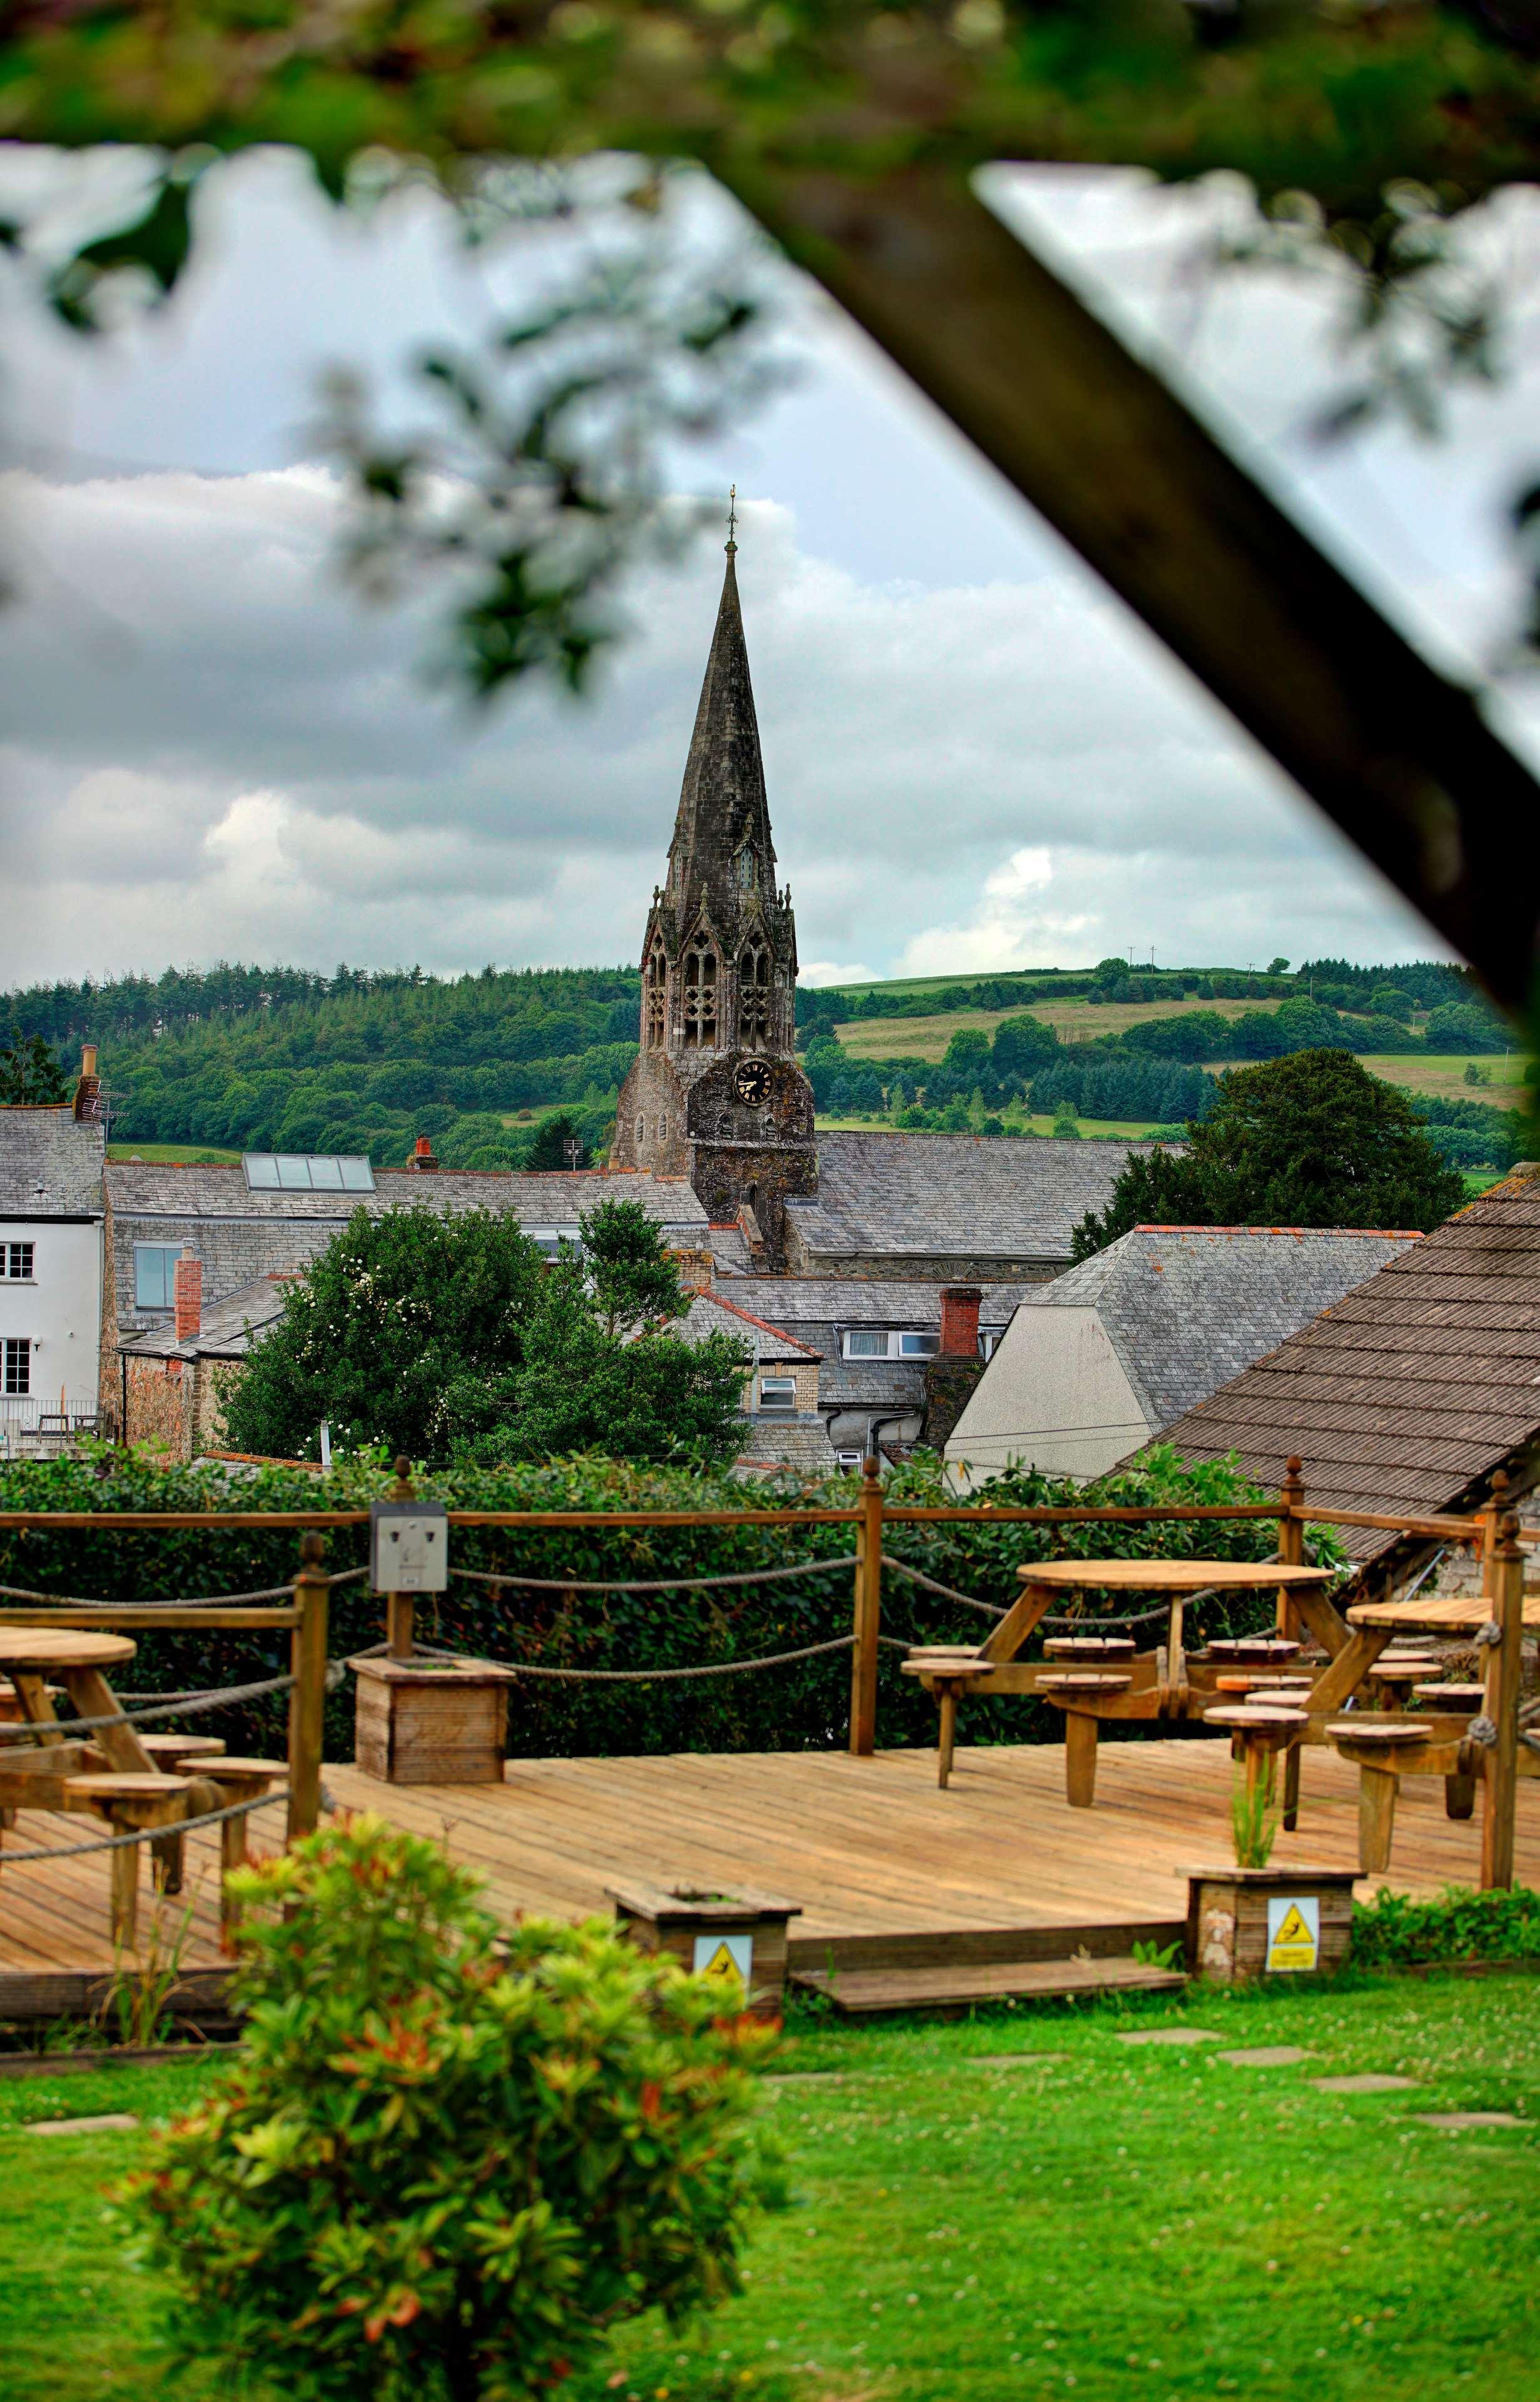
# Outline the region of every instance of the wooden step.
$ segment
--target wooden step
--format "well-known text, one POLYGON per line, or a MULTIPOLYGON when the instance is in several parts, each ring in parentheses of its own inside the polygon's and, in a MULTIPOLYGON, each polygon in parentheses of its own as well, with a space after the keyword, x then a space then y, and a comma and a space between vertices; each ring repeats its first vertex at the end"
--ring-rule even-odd
POLYGON ((961 2009, 980 2001, 1011 1998, 1040 1999, 1107 1990, 1176 1991, 1186 1984, 1185 1973, 1117 1955, 1092 1959, 1065 1958, 960 1963, 951 1967, 907 1967, 829 1972, 808 1969, 794 1972, 791 1981, 801 1988, 828 1995, 841 2014, 859 2015, 910 2009, 961 2009))

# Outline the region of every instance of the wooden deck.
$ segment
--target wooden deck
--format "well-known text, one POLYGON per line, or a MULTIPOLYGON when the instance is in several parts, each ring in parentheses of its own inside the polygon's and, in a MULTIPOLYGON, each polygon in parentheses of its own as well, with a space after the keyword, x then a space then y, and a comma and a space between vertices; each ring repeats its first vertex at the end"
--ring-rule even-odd
MULTIPOLYGON (((867 1941, 904 1939, 934 1957, 956 1937, 975 1952, 989 1931, 1038 1932, 1047 1950, 1077 1929, 1099 1951, 1184 1916, 1186 1867, 1229 1857, 1230 1751, 1220 1742, 1104 1743, 1094 1810, 1071 1811, 1065 1801, 1062 1746, 960 1748, 951 1789, 938 1790, 934 1750, 886 1751, 864 1762, 837 1752, 510 1761, 502 1787, 385 1787, 348 1766, 326 1769, 326 1789, 339 1807, 378 1809, 400 1825, 447 1842, 452 1857, 482 1872, 497 1911, 572 1916, 607 1910, 606 1887, 629 1881, 754 1886, 802 1904, 792 1959, 820 1967, 830 1951, 854 1967, 867 1941)), ((0 2019, 82 2007, 88 1985, 111 1970, 105 1857, 0 1868, 0 2019)), ((1477 1880, 1480 1821, 1450 1822, 1438 1780, 1408 1778, 1403 1786, 1389 1884, 1414 1894, 1477 1880)), ((1280 1838, 1274 1858, 1347 1867, 1357 1860, 1356 1771, 1327 1749, 1305 1753, 1300 1830, 1280 1838)), ((185 1966, 202 1972, 219 1968, 214 1846, 208 1835, 189 1837, 187 1892, 162 1911, 168 1930, 191 1905, 185 1966)), ((1540 1885, 1540 1782, 1519 1787, 1517 1876, 1540 1885)), ((23 1814, 6 1843, 16 1848, 80 1839, 82 1821, 23 1814)))

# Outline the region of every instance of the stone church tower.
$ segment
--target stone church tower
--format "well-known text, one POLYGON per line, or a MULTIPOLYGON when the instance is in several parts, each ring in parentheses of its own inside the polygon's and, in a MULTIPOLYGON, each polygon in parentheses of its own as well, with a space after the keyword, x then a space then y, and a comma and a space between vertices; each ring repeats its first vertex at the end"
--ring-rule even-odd
POLYGON ((642 948, 641 1050, 620 1095, 612 1166, 689 1178, 713 1222, 743 1221, 751 1243, 771 1265, 782 1257, 785 1197, 814 1194, 818 1180, 812 1090, 794 1056, 795 932, 789 890, 778 890, 755 711, 736 577, 731 523, 724 585, 684 776, 665 887, 655 889, 642 948))

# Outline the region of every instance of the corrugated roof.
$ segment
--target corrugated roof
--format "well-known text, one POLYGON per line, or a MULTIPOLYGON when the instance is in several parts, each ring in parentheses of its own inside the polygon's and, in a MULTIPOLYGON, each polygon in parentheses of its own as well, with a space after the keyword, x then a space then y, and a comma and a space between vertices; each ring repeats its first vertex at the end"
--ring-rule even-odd
POLYGON ((0 1106, 0 1217, 40 1219, 102 1215, 105 1131, 100 1122, 76 1122, 70 1104, 41 1106, 22 1104, 0 1106))
POLYGON ((1422 1238, 1414 1233, 1370 1233, 1358 1230, 1140 1226, 1052 1283, 1026 1291, 1024 1307, 1093 1307, 1112 1345, 1150 1426, 1162 1427, 1182 1415, 1422 1238))
MULTIPOLYGON (((1245 1469, 1266 1486, 1277 1486, 1291 1453, 1303 1458, 1308 1495, 1345 1509, 1440 1511, 1454 1507, 1522 1447, 1540 1440, 1540 1177, 1513 1175, 1396 1257, 1276 1347, 1166 1427, 1163 1437, 1193 1460, 1238 1453, 1245 1469)), ((1350 1546, 1367 1553, 1379 1540, 1366 1533, 1350 1546)))

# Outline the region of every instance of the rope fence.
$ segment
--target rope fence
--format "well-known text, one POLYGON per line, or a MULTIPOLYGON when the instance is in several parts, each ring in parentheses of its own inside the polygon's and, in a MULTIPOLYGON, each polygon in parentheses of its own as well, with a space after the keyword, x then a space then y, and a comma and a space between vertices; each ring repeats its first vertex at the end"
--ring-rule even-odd
MULTIPOLYGON (((0 1584, 0 1598, 32 1606, 131 1611, 144 1608, 201 1609, 291 1601, 294 1589, 292 1583, 249 1592, 193 1597, 162 1597, 151 1600, 106 1599, 39 1592, 0 1584)), ((333 1588, 368 1576, 369 1568, 364 1566, 323 1576, 319 1581, 333 1588)))
POLYGON ((572 1578, 536 1578, 502 1571, 485 1571, 455 1567, 449 1570, 451 1577, 503 1587, 577 1594, 642 1594, 681 1591, 700 1591, 776 1582, 830 1571, 848 1571, 858 1565, 856 1554, 824 1560, 697 1578, 668 1578, 656 1580, 584 1581, 572 1578))
MULTIPOLYGON (((454 1661, 472 1660, 514 1675, 579 1681, 623 1683, 694 1679, 752 1672, 852 1649, 858 1637, 853 1634, 774 1655, 690 1666, 616 1670, 556 1666, 488 1658, 481 1654, 466 1654, 414 1644, 414 1654, 430 1660, 454 1661)), ((387 1647, 378 1646, 357 1657, 378 1656, 387 1647)), ((911 1647, 896 1638, 880 1638, 906 1650, 911 1647)))
POLYGON ((91 1840, 72 1845, 14 1851, 7 1845, 0 1849, 0 1865, 4 1870, 39 1860, 78 1857, 162 1840, 240 1817, 289 1800, 289 1788, 284 1786, 260 1797, 231 1804, 218 1810, 174 1821, 167 1826, 91 1840))
MULTIPOLYGON (((154 1697, 149 1706, 126 1708, 115 1713, 85 1718, 20 1721, 0 1725, 0 1743, 24 1743, 125 1725, 147 1724, 171 1716, 201 1714, 291 1690, 297 1681, 294 1674, 289 1673, 245 1685, 154 1697)), ((336 1691, 345 1673, 345 1663, 339 1661, 327 1663, 326 1690, 336 1691)))

